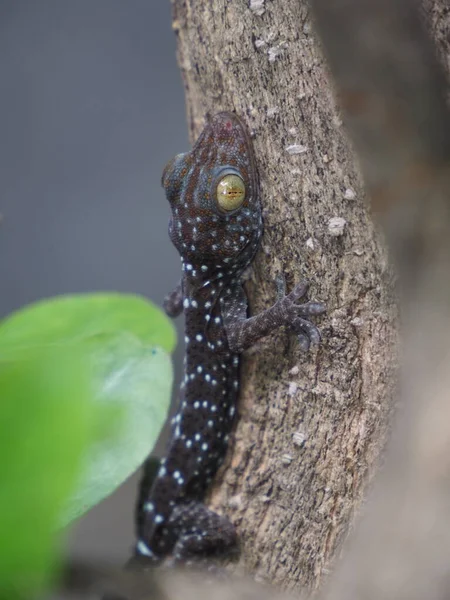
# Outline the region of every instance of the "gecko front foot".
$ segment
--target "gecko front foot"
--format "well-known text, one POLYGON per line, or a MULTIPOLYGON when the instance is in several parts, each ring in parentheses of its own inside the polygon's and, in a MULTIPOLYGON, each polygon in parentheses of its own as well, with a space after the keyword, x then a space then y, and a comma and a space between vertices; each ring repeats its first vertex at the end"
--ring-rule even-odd
POLYGON ((300 305, 297 301, 304 297, 309 287, 309 282, 303 281, 296 285, 294 289, 287 295, 279 301, 283 312, 285 323, 288 326, 297 334, 301 349, 307 352, 311 345, 319 345, 321 338, 320 331, 314 323, 309 320, 309 317, 321 315, 327 310, 325 306, 322 302, 309 301, 300 305))

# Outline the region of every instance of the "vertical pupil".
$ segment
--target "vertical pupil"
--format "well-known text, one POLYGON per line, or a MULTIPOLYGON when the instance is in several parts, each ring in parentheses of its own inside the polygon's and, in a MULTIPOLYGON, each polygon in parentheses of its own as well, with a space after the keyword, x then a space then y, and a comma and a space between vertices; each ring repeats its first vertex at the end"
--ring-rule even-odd
POLYGON ((245 196, 245 186, 243 181, 239 176, 230 174, 221 179, 217 187, 217 200, 219 205, 222 209, 230 211, 236 209, 243 203, 245 196))

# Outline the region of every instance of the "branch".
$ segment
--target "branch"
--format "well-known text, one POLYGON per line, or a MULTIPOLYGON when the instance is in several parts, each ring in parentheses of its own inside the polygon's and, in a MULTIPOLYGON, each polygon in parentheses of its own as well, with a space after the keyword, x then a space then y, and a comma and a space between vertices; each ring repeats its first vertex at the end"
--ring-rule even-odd
POLYGON ((448 557, 450 553, 450 397, 449 393, 450 325, 450 117, 445 100, 446 81, 420 17, 418 5, 410 0, 313 0, 317 24, 333 72, 344 111, 345 121, 356 148, 375 211, 379 213, 400 277, 405 328, 405 351, 402 387, 403 405, 392 446, 387 469, 379 483, 369 514, 362 525, 337 579, 331 581, 327 598, 375 598, 391 599, 447 598, 449 592, 448 557))
POLYGON ((286 277, 288 291, 302 279, 312 280, 310 298, 326 302, 328 314, 318 322, 323 334, 323 343, 317 353, 301 354, 296 338, 281 331, 244 357, 238 425, 223 470, 216 479, 209 504, 217 511, 226 514, 237 527, 243 555, 239 567, 262 579, 290 588, 316 589, 332 565, 373 476, 386 441, 392 409, 394 310, 390 292, 390 274, 382 247, 362 199, 364 194, 327 80, 326 67, 312 31, 306 0, 284 0, 280 2, 242 2, 173 0, 174 27, 178 40, 178 57, 185 85, 189 120, 193 140, 202 128, 205 114, 234 109, 254 131, 254 145, 261 179, 265 234, 247 289, 253 315, 272 305, 276 297, 275 281, 282 272, 286 277))

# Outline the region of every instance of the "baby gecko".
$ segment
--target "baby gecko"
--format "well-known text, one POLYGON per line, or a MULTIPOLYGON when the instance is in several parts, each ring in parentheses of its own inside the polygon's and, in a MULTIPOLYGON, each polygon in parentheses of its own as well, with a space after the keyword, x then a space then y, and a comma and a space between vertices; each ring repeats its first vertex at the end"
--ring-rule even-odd
POLYGON ((304 350, 320 341, 319 330, 308 318, 325 312, 324 304, 316 302, 297 303, 307 292, 308 284, 303 282, 259 315, 247 318, 247 300, 242 284, 242 274, 252 262, 259 245, 263 227, 258 174, 251 137, 244 123, 234 113, 222 112, 210 119, 191 151, 174 157, 164 169, 162 181, 172 212, 168 233, 181 258, 182 281, 165 300, 165 311, 174 318, 184 311, 186 352, 184 377, 178 411, 172 422, 172 431, 167 451, 149 491, 144 493, 137 510, 138 538, 135 550, 135 561, 158 564, 166 558, 171 565, 197 563, 227 556, 237 548, 237 535, 229 519, 210 510, 203 502, 207 489, 224 458, 235 417, 239 391, 239 366, 241 353, 280 326, 286 325, 297 334, 304 350))

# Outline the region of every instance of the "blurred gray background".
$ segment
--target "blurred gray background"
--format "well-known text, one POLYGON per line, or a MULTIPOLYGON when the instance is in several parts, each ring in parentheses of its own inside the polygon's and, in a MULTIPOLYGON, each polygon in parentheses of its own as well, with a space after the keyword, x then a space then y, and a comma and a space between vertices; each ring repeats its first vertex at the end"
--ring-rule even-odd
MULTIPOLYGON (((0 0, 0 214, 0 317, 35 300, 58 294, 102 290, 140 293, 159 303, 179 277, 179 259, 167 236, 169 207, 160 184, 162 169, 171 156, 188 149, 183 89, 175 58, 175 37, 171 29, 170 0, 0 0)), ((132 512, 137 479, 135 475, 118 491, 77 523, 69 540, 70 551, 77 556, 122 561, 128 558, 133 536, 132 512)))

